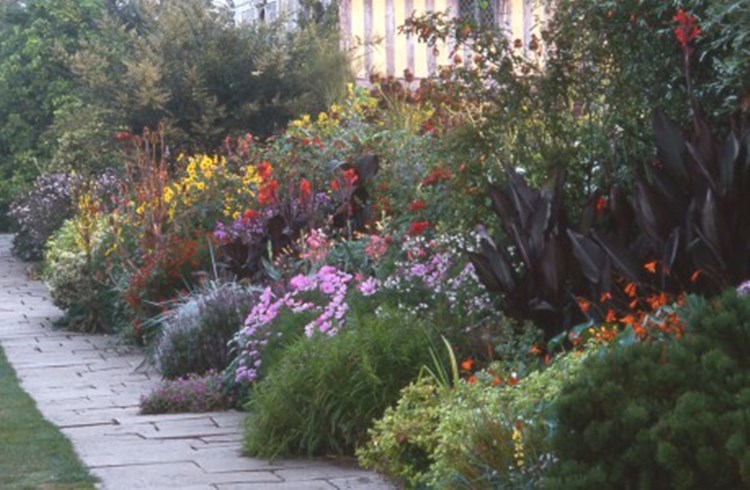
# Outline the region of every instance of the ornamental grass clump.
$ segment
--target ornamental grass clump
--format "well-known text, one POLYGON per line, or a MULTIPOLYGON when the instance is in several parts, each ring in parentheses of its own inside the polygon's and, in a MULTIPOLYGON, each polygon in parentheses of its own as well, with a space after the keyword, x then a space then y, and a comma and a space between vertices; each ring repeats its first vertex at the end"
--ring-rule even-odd
POLYGON ((430 361, 429 347, 436 344, 434 327, 431 321, 398 311, 385 309, 378 315, 349 312, 346 326, 333 337, 317 332, 310 338, 302 337, 286 349, 276 363, 270 367, 267 377, 255 385, 246 407, 250 414, 246 427, 245 451, 253 456, 272 457, 287 455, 352 455, 356 447, 365 442, 367 430, 374 419, 381 416, 384 410, 398 399, 399 390, 416 377, 421 367, 430 361))

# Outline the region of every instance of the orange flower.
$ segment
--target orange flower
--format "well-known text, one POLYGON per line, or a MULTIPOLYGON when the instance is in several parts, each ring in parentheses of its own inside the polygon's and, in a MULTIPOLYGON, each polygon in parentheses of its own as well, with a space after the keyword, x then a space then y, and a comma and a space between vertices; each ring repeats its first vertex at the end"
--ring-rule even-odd
POLYGON ((637 287, 635 283, 631 282, 626 285, 624 290, 627 296, 634 298, 637 294, 637 287))
POLYGON ((653 262, 646 263, 644 266, 645 269, 651 273, 656 273, 657 261, 651 261, 653 262))
POLYGON ((665 292, 661 292, 660 294, 655 294, 646 299, 652 310, 655 310, 660 307, 666 305, 667 301, 667 296, 665 292))
POLYGON ((496 376, 492 378, 492 384, 493 386, 497 386, 501 384, 502 383, 502 379, 496 376))
POLYGON ((470 385, 471 384, 475 383, 477 380, 478 379, 474 376, 472 376, 467 379, 467 381, 470 385))
POLYGON ((691 282, 696 282, 701 274, 702 273, 702 269, 698 269, 694 271, 691 276, 690 279, 691 282))
POLYGON ((602 292, 600 296, 600 303, 604 303, 605 301, 610 300, 612 299, 612 295, 608 292, 602 292))
POLYGON ((465 371, 471 371, 473 367, 474 363, 473 359, 469 358, 461 362, 461 369, 465 371))
POLYGON ((536 356, 536 355, 540 355, 543 352, 541 348, 536 344, 535 344, 530 348, 529 353, 536 356))
POLYGON ((609 323, 613 323, 617 320, 615 311, 613 309, 609 309, 607 312, 605 319, 605 322, 609 323))
POLYGON ((636 323, 636 319, 633 314, 628 314, 620 319, 621 322, 627 325, 632 325, 636 323))
POLYGON ((577 297, 576 300, 578 304, 579 307, 584 314, 587 315, 590 308, 590 302, 589 302, 585 299, 581 297, 577 297))

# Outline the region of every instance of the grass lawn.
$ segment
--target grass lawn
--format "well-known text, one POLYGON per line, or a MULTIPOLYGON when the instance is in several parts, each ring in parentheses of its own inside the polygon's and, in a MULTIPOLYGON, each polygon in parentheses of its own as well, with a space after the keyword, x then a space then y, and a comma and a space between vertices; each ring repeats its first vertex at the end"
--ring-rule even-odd
POLYGON ((43 418, 36 408, 34 401, 19 387, 15 373, 9 364, 2 349, 0 347, 0 489, 43 489, 47 490, 68 489, 94 489, 94 480, 80 461, 74 451, 70 442, 50 423, 43 418))

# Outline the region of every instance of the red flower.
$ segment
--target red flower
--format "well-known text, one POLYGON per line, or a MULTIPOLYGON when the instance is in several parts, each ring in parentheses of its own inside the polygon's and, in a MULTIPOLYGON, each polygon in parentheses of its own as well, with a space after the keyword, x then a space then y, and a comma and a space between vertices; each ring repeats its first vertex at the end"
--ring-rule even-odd
POLYGON ((335 191, 338 191, 340 188, 338 181, 334 180, 331 183, 331 189, 335 191))
POLYGON ((412 202, 409 207, 409 211, 414 212, 423 210, 426 208, 426 204, 424 201, 418 200, 413 202, 412 202))
POLYGON ((314 144, 318 146, 318 147, 322 149, 324 146, 322 142, 318 137, 319 136, 314 136, 312 140, 312 144, 314 144))
POLYGON ((600 196, 597 200, 595 206, 595 210, 597 218, 598 217, 602 215, 606 209, 608 201, 606 197, 602 196, 600 196))
POLYGON ((300 183, 299 187, 300 191, 300 196, 301 200, 306 201, 311 197, 311 184, 307 179, 303 178, 300 183))
POLYGON ((352 169, 348 169, 343 172, 343 175, 346 183, 349 188, 352 188, 358 179, 359 178, 357 173, 356 170, 352 169))
POLYGON ((425 220, 422 221, 411 223, 408 234, 412 236, 422 235, 430 225, 429 221, 425 220))
POLYGON ((258 197, 258 202, 262 205, 275 203, 277 199, 278 182, 275 180, 271 180, 265 185, 261 187, 258 197))
POLYGON ((125 131, 123 132, 119 132, 114 134, 114 139, 119 142, 122 143, 126 142, 132 139, 132 133, 125 131))
POLYGON ((679 9, 673 19, 673 20, 679 24, 674 30, 675 36, 683 49, 687 49, 687 45, 702 33, 698 25, 695 17, 688 14, 682 9, 679 9))
POLYGON ((438 184, 438 183, 448 181, 452 178, 452 174, 449 169, 441 168, 435 168, 423 181, 423 186, 430 186, 438 184))
POLYGON ((273 172, 273 168, 269 162, 264 161, 257 165, 257 170, 259 175, 263 180, 267 180, 271 176, 273 172))
POLYGON ((247 219, 248 220, 255 219, 259 217, 259 213, 253 210, 247 209, 243 214, 243 218, 247 219))

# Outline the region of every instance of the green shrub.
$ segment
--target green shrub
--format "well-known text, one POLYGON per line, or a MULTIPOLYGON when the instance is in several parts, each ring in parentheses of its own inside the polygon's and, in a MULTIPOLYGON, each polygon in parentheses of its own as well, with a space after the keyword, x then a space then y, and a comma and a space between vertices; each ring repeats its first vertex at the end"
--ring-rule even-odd
POLYGON ((210 370, 221 372, 229 365, 232 359, 229 343, 240 328, 252 307, 254 296, 251 291, 234 283, 221 283, 210 282, 182 300, 176 307, 154 320, 161 324, 160 333, 153 353, 157 367, 161 374, 167 378, 177 378, 192 374, 202 374, 210 370))
POLYGON ((723 489, 746 488, 750 483, 750 419, 747 406, 750 401, 750 363, 747 353, 750 348, 750 302, 731 291, 697 308, 689 321, 689 329, 684 339, 670 342, 637 343, 587 360, 577 378, 565 387, 555 407, 559 427, 553 441, 554 451, 560 462, 553 468, 547 488, 710 488, 723 489))
POLYGON ((121 314, 119 303, 106 275, 104 264, 106 252, 111 243, 111 238, 106 220, 102 218, 79 216, 65 222, 61 228, 49 239, 45 256, 44 279, 54 304, 67 312, 61 323, 70 329, 89 332, 114 330, 121 314))
POLYGON ((346 327, 333 337, 317 334, 310 338, 301 338, 285 351, 264 380, 257 384, 247 405, 251 415, 248 419, 245 446, 246 451, 253 455, 271 457, 292 454, 318 455, 327 454, 352 454, 355 448, 364 443, 367 430, 374 419, 381 416, 385 408, 396 401, 400 389, 416 377, 421 366, 430 361, 429 347, 432 341, 434 329, 428 320, 421 320, 412 315, 385 309, 379 315, 349 316, 346 327))
POLYGON ((432 377, 422 377, 403 389, 397 405, 388 408, 382 418, 378 419, 368 432, 369 442, 357 451, 358 462, 364 467, 373 469, 401 481, 409 488, 419 487, 426 483, 430 468, 434 460, 433 454, 439 442, 436 430, 440 422, 441 405, 445 400, 445 394, 432 377))
MULTIPOLYGON (((562 356, 544 370, 534 371, 514 384, 506 382, 496 386, 489 371, 477 373, 475 383, 460 382, 451 389, 440 386, 430 378, 421 379, 405 388, 397 405, 388 409, 369 432, 370 440, 358 453, 360 464, 398 479, 410 488, 536 488, 551 460, 549 438, 553 428, 547 409, 557 396, 565 381, 574 376, 588 353, 562 356)), ((489 368, 495 373, 500 373, 497 363, 489 368)))

